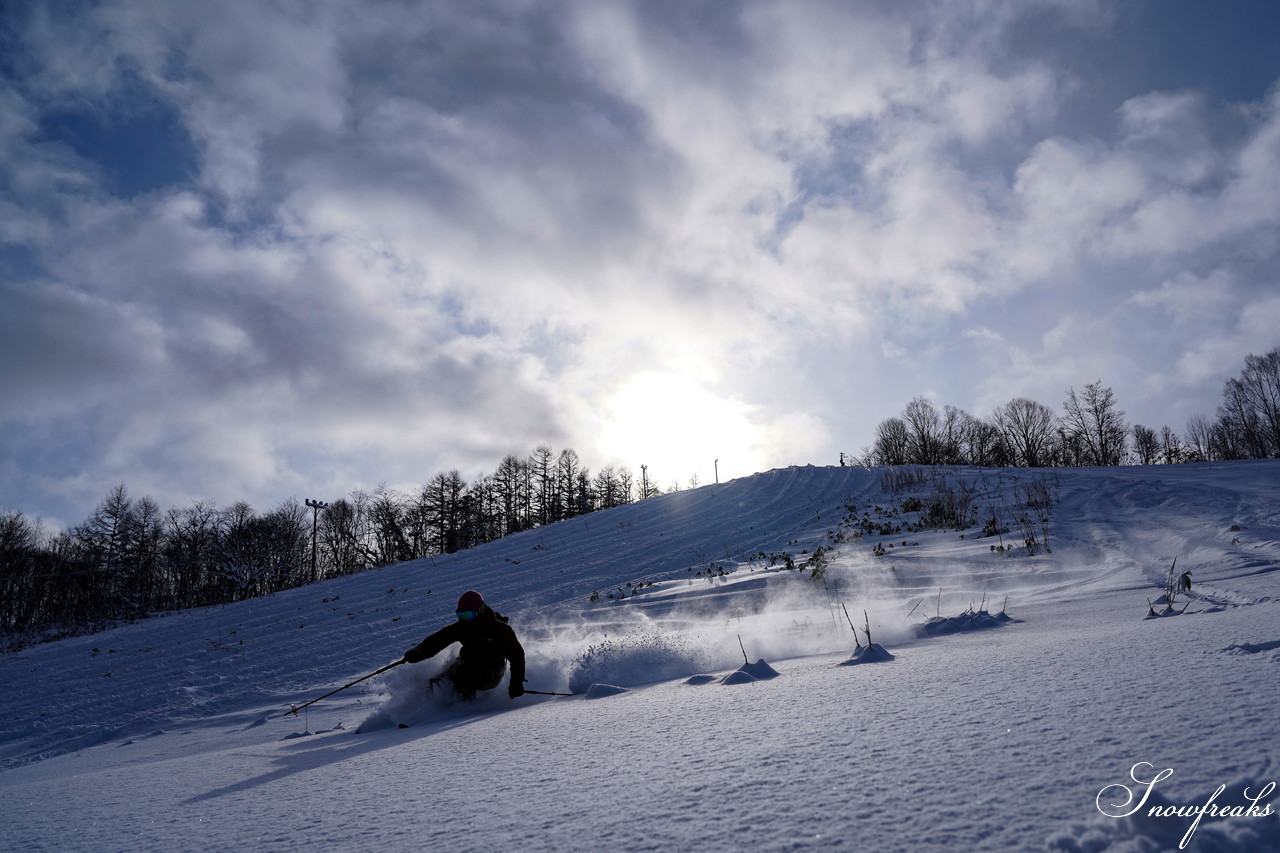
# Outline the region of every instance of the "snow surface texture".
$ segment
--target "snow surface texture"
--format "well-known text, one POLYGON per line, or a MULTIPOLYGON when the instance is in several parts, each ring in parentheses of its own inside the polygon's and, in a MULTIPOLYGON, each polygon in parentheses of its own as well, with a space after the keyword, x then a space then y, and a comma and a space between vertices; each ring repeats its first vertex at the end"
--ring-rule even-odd
MULTIPOLYGON (((1187 809, 1213 802, 1279 808, 1271 782, 1280 781, 1280 461, 1038 472, 957 469, 948 473, 977 488, 977 509, 1011 503, 1016 485, 1041 474, 1059 479, 1046 552, 995 551, 980 528, 832 538, 846 517, 888 517, 909 493, 884 493, 880 471, 806 467, 774 471, 579 518, 454 555, 416 561, 232 606, 162 616, 100 634, 32 647, 0 659, 4 703, 0 720, 0 850, 283 850, 1004 850, 1139 851, 1178 849, 1193 818, 1150 816, 1149 808, 1187 809), (448 657, 398 667, 290 716, 289 709, 384 666, 450 618, 456 595, 474 587, 511 618, 529 653, 528 688, 580 695, 507 699, 505 685, 466 704, 425 690, 448 657), (1196 578, 1183 615, 1146 620, 1174 557, 1196 578), (847 667, 856 647, 848 616, 865 610, 875 643, 895 660, 847 667), (1140 812, 1115 818, 1101 809, 1145 793, 1138 781, 1166 769, 1140 812), (821 544, 832 545, 823 581, 785 566, 784 551, 798 567, 821 544)), ((1186 850, 1280 851, 1280 816, 1203 817, 1186 850)))

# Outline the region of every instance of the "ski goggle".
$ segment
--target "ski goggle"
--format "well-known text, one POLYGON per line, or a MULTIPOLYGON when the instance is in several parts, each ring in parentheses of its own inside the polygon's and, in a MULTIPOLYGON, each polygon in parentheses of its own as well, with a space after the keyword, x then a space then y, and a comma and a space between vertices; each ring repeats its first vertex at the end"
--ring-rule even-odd
POLYGON ((479 615, 479 610, 464 610, 456 611, 456 615, 458 620, 466 622, 474 621, 479 615))

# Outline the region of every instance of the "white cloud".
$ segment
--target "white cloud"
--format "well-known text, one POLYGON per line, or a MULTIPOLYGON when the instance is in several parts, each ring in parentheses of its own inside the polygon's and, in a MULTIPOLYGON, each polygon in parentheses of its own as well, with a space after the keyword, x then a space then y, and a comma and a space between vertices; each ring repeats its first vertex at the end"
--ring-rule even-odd
MULTIPOLYGON (((804 461, 869 441, 873 423, 925 389, 955 389, 977 402, 1027 395, 1055 404, 1068 385, 1166 375, 1186 386, 1211 384, 1223 368, 1194 372, 1190 352, 1223 362, 1229 349, 1266 336, 1249 318, 1271 313, 1240 258, 1273 264, 1280 170, 1276 100, 1255 107, 1243 139, 1213 131, 1214 104, 1205 94, 1138 92, 1117 110, 1109 137, 1076 133, 1059 122, 1078 70, 1007 52, 1013 27, 1032 10, 1103 28, 1097 3, 876 5, 822 2, 721 4, 567 3, 179 5, 120 0, 93 6, 84 18, 31 17, 20 80, 0 92, 0 170, 21 192, 0 204, 0 238, 23 246, 37 272, 4 287, 6 420, 28 424, 93 412, 89 454, 106 460, 99 482, 150 480, 144 488, 236 499, 236 483, 276 497, 309 483, 419 482, 441 465, 478 471, 544 441, 574 445, 588 464, 628 455, 601 436, 622 423, 610 407, 644 376, 666 376, 700 420, 725 421, 717 435, 758 466, 804 461), (199 172, 193 180, 134 199, 113 198, 93 162, 40 136, 43 112, 79 104, 101 116, 140 96, 165 103, 180 119, 199 172), (1134 341, 1160 340, 1157 315, 1188 339, 1138 352, 1134 341), (955 328, 986 332, 955 341, 955 328)), ((85 430, 61 427, 49 439, 82 447, 85 430)), ((64 473, 67 488, 94 490, 87 480, 64 473)))
MULTIPOLYGON (((1228 324, 1237 312, 1240 298, 1236 292, 1238 284, 1227 270, 1219 269, 1206 276, 1182 273, 1162 282, 1155 288, 1135 292, 1126 302, 1142 311, 1159 311, 1174 322, 1168 333, 1191 337, 1206 328, 1217 330, 1228 324)), ((1155 320, 1163 325, 1163 315, 1155 320)))

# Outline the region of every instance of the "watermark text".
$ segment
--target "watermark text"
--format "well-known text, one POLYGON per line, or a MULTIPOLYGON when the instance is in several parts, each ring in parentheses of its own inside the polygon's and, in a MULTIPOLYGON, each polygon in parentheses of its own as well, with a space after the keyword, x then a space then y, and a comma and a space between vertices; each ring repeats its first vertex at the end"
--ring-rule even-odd
POLYGON ((1096 796, 1095 805, 1102 814, 1114 818, 1128 817, 1145 810, 1146 816, 1161 818, 1195 818, 1179 844, 1179 849, 1185 849, 1204 817, 1219 818, 1268 817, 1274 813, 1270 802, 1259 807, 1259 802, 1269 798, 1277 786, 1276 782, 1269 782, 1255 794, 1247 787, 1242 794, 1249 804, 1219 805, 1214 802, 1228 787, 1224 784, 1219 786, 1203 805, 1179 806, 1166 803, 1147 805, 1157 784, 1173 775, 1173 768, 1168 768, 1155 772, 1154 766, 1147 762, 1139 762, 1131 768, 1130 775, 1137 788, 1121 783, 1106 786, 1096 796))

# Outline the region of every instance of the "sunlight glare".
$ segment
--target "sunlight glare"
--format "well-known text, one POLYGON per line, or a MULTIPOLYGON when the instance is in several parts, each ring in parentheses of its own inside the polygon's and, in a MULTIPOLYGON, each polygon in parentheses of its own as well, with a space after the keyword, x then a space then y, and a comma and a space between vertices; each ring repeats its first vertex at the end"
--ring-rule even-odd
POLYGON ((630 377, 605 404, 606 425, 601 441, 602 448, 639 476, 642 463, 660 488, 666 490, 674 480, 685 488, 694 474, 702 485, 715 482, 715 461, 719 459, 719 476, 722 483, 729 476, 742 476, 757 470, 759 451, 765 432, 752 421, 753 406, 717 395, 689 376, 667 372, 643 372, 630 377))

